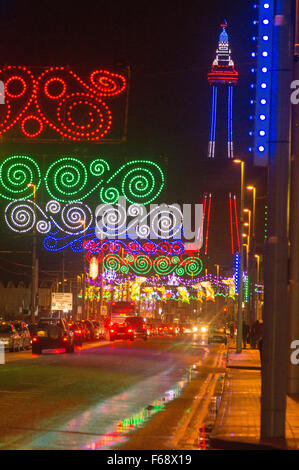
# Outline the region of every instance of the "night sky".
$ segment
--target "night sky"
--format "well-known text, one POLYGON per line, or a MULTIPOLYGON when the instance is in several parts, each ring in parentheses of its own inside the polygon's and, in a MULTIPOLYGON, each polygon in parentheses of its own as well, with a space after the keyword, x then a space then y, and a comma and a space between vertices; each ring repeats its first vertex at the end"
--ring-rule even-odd
MULTIPOLYGON (((112 67, 116 64, 130 64, 132 71, 130 90, 128 133, 127 143, 113 145, 98 145, 92 154, 104 156, 116 168, 127 158, 151 159, 161 164, 167 176, 166 186, 160 198, 161 202, 201 202, 203 193, 207 191, 213 193, 212 212, 209 246, 209 260, 204 261, 207 267, 217 263, 228 269, 233 265, 230 244, 228 192, 239 193, 240 168, 225 158, 226 147, 221 130, 225 131, 227 122, 219 117, 219 138, 216 161, 207 160, 210 111, 210 89, 206 77, 215 55, 221 24, 225 18, 229 25, 229 36, 233 59, 240 76, 239 83, 235 93, 234 126, 235 153, 246 161, 247 182, 258 185, 258 197, 266 195, 265 170, 251 166, 251 157, 247 149, 249 144, 250 52, 253 12, 251 1, 219 1, 138 1, 79 2, 73 1, 28 1, 0 0, 0 58, 2 64, 43 66, 50 65, 69 65, 74 69, 112 67)), ((31 248, 28 237, 14 236, 1 224, 1 250, 31 248)), ((17 261, 15 257, 0 254, 0 279, 6 280, 23 269, 3 260, 17 261)), ((59 270, 61 255, 49 255, 39 248, 41 268, 52 267, 59 270)), ((257 199, 258 239, 261 249, 263 237, 263 205, 266 199, 257 199)), ((69 252, 66 256, 66 270, 76 269, 79 261, 69 252)), ((39 148, 24 146, 24 152, 38 154, 39 148)), ((30 281, 30 270, 26 269, 28 276, 15 275, 20 278, 30 281)), ((30 255, 22 257, 24 263, 30 264, 30 255)), ((75 151, 80 155, 80 145, 75 151)), ((67 153, 61 147, 60 154, 67 153)))

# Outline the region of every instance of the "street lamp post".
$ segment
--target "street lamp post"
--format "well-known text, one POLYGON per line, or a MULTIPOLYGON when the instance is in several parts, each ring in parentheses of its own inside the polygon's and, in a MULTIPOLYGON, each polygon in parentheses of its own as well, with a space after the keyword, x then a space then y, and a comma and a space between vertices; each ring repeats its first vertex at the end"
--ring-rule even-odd
MULTIPOLYGON (((254 256, 256 260, 256 284, 259 285, 260 279, 260 255, 256 254, 254 256)), ((257 318, 258 307, 259 295, 258 293, 257 293, 254 294, 255 312, 257 318)))
MULTIPOLYGON (((85 278, 86 264, 86 259, 85 252, 83 249, 83 274, 82 279, 83 277, 82 296, 82 317, 85 321, 87 319, 86 316, 86 298, 85 300, 86 294, 86 282, 85 278)), ((84 229, 84 242, 85 240, 86 223, 85 220, 80 220, 80 222, 82 225, 84 229)))
POLYGON ((247 311, 247 319, 249 320, 250 326, 253 322, 252 317, 252 311, 251 292, 250 287, 252 280, 252 261, 250 256, 252 247, 251 235, 252 219, 252 212, 251 210, 246 208, 243 212, 248 214, 248 222, 243 224, 248 227, 248 233, 246 249, 246 268, 248 279, 248 288, 247 311))
MULTIPOLYGON (((36 314, 36 310, 38 303, 37 299, 38 295, 38 263, 36 251, 36 234, 35 223, 34 225, 33 232, 32 255, 32 275, 31 298, 31 320, 33 324, 36 320, 35 316, 36 314)), ((34 212, 34 216, 36 220, 36 207, 35 203, 36 195, 36 184, 31 183, 26 186, 34 188, 33 189, 34 212)))
MULTIPOLYGON (((237 326, 237 331, 236 350, 237 354, 242 352, 242 338, 243 334, 242 330, 243 326, 243 310, 242 312, 243 306, 243 263, 244 265, 243 256, 243 251, 242 244, 241 242, 240 255, 240 261, 239 286, 238 303, 237 326)), ((239 232, 241 233, 241 229, 243 225, 244 197, 244 178, 245 162, 237 159, 234 162, 241 165, 241 185, 240 208, 240 228, 239 232)))
POLYGON ((254 255, 256 248, 256 237, 255 233, 256 225, 256 187, 252 186, 247 186, 247 190, 252 191, 252 197, 253 195, 252 204, 252 221, 251 244, 251 248, 249 254, 249 267, 248 271, 249 277, 249 303, 251 315, 251 320, 253 324, 256 319, 255 291, 256 277, 257 275, 255 267, 254 259, 254 255))
MULTIPOLYGON (((216 273, 217 279, 219 282, 219 278, 220 266, 218 264, 213 265, 216 267, 216 273)), ((219 295, 217 295, 216 302, 216 315, 218 315, 219 311, 219 295)))

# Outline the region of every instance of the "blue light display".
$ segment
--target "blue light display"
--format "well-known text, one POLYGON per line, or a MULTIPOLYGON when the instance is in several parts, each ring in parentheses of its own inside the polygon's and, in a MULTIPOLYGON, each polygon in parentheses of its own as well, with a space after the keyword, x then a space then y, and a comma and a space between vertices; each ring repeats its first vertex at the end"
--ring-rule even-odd
POLYGON ((239 288, 240 270, 240 253, 237 252, 235 255, 234 266, 234 277, 233 275, 235 286, 235 293, 238 294, 239 292, 239 288))
POLYGON ((271 73, 272 55, 272 40, 273 28, 274 0, 267 2, 260 0, 258 11, 258 21, 256 22, 258 30, 257 45, 257 50, 250 56, 255 57, 256 65, 256 90, 254 140, 253 150, 254 154, 254 164, 260 166, 267 166, 269 155, 269 140, 270 114, 271 73))

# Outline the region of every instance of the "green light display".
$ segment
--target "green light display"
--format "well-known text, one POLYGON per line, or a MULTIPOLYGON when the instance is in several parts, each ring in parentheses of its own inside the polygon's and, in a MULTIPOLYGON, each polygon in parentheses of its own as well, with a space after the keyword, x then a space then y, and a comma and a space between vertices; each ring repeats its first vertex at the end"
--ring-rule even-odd
POLYGON ((50 197, 55 200, 67 203, 81 201, 93 194, 99 195, 99 202, 114 204, 122 195, 131 203, 149 204, 157 198, 163 189, 165 182, 164 174, 160 166, 151 161, 143 160, 135 160, 126 163, 112 173, 109 163, 103 159, 93 159, 90 164, 75 157, 63 157, 58 159, 51 164, 43 177, 39 166, 33 158, 26 156, 10 156, 3 161, 0 166, 0 196, 8 200, 27 199, 33 195, 33 188, 27 186, 30 184, 34 185, 37 192, 43 181, 50 197))
POLYGON ((134 273, 138 275, 145 275, 152 271, 161 276, 166 276, 174 272, 177 276, 184 277, 189 277, 193 278, 200 274, 203 267, 201 259, 195 256, 191 256, 181 259, 177 256, 170 257, 161 255, 153 259, 146 255, 140 255, 134 256, 129 254, 124 258, 116 254, 108 254, 103 258, 104 267, 107 271, 119 273, 123 274, 134 273))
POLYGON ((8 200, 26 199, 33 196, 34 191, 34 187, 28 185, 34 185, 37 192, 41 184, 41 172, 39 167, 35 160, 27 156, 12 156, 5 159, 0 166, 0 196, 8 200))

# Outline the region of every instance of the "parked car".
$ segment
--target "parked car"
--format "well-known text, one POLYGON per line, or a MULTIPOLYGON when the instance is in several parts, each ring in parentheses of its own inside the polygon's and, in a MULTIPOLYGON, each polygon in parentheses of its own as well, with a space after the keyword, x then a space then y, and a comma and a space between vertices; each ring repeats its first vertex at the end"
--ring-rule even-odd
POLYGON ((31 346, 31 337, 30 332, 28 326, 25 322, 19 321, 15 322, 13 324, 16 330, 20 334, 21 338, 21 349, 24 350, 26 349, 29 350, 31 346))
POLYGON ((0 340, 3 342, 5 350, 8 350, 12 352, 19 351, 21 350, 22 340, 20 333, 16 330, 13 324, 8 322, 2 322, 4 323, 0 323, 0 340))
POLYGON ((66 353, 74 353, 74 333, 67 326, 65 319, 51 318, 43 318, 39 321, 36 334, 32 339, 32 354, 41 354, 43 349, 52 349, 61 348, 65 349, 66 353))

